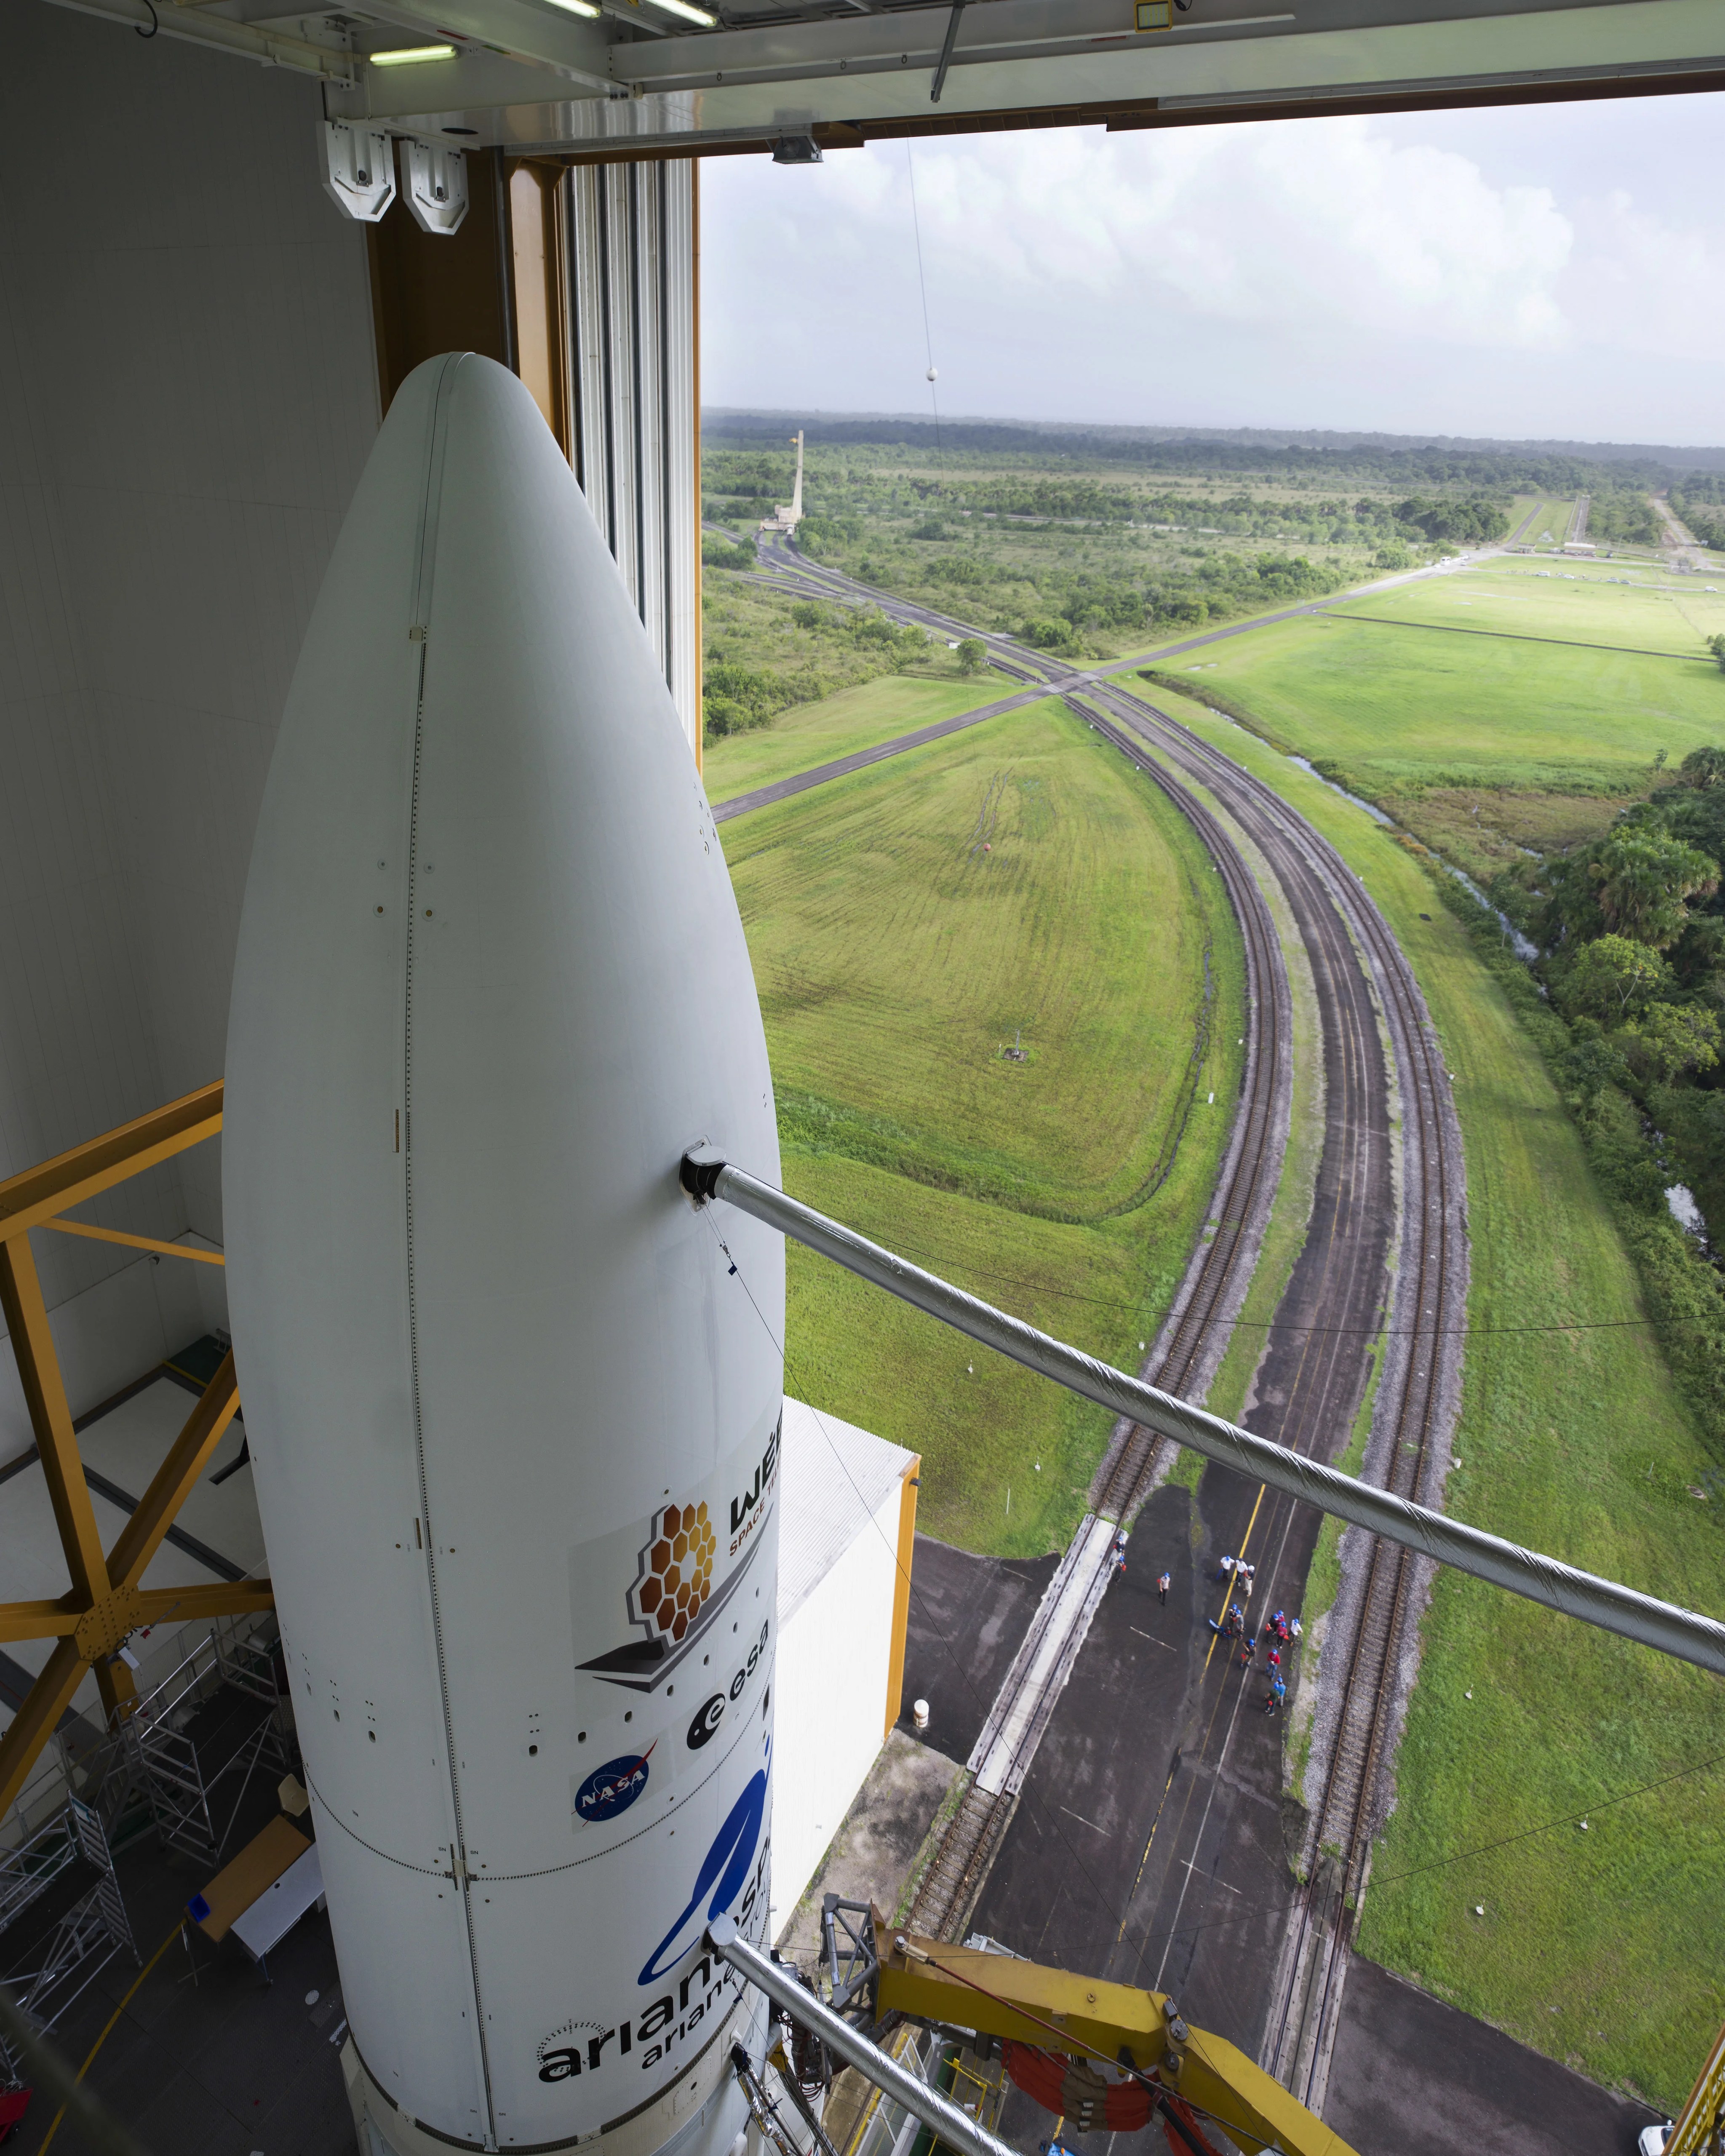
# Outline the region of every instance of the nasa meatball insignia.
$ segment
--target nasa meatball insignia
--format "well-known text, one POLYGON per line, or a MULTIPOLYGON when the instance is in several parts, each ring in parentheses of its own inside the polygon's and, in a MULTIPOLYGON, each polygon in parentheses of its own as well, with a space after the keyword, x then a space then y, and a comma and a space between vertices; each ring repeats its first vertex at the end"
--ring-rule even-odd
POLYGON ((613 1817, 631 1806, 648 1785, 650 1753, 656 1747, 656 1743, 644 1754, 622 1756, 605 1763, 586 1778, 577 1790, 574 1804, 575 1816, 592 1822, 613 1817))

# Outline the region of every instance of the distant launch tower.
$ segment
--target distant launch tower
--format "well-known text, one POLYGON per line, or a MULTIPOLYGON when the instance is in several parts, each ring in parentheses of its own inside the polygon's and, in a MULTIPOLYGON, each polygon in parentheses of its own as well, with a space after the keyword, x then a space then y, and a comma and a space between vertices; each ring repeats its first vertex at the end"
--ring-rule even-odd
POLYGON ((803 515, 803 433, 800 429, 794 439, 797 452, 794 484, 790 505, 776 506, 772 516, 762 521, 762 531, 793 535, 803 515))

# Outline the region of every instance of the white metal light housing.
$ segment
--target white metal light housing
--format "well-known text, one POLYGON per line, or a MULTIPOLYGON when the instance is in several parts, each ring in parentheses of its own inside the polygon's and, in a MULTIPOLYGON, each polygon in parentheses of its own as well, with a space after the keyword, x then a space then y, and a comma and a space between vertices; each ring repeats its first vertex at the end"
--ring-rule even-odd
POLYGON ((442 145, 410 139, 404 143, 406 202, 412 215, 423 229, 432 235, 450 236, 461 226, 470 204, 464 151, 442 145))
POLYGON ((397 188, 393 145, 387 133, 354 126, 341 121, 325 121, 319 124, 324 157, 324 187, 342 213, 356 221, 375 223, 382 218, 395 198, 397 188))

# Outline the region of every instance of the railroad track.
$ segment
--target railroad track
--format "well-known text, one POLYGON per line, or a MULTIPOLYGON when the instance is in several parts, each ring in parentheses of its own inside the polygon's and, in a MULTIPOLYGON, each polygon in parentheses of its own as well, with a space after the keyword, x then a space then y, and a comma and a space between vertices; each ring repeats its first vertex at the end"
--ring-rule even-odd
MULTIPOLYGON (((1460 1224, 1465 1183, 1446 1070, 1416 983, 1394 936, 1339 855, 1307 826, 1307 851, 1327 882, 1378 986, 1403 1101, 1403 1236, 1398 1289, 1366 1471, 1372 1479, 1425 1503, 1435 1502, 1443 1466, 1434 1446, 1453 1404, 1458 1337, 1465 1319, 1466 1282, 1460 1224)), ((1307 1885, 1286 1939, 1263 2062, 1310 2107, 1321 2110, 1355 1920, 1382 1798, 1385 1761, 1398 1696, 1397 1665, 1409 1642, 1420 1562, 1404 1548, 1374 1538, 1336 1611, 1348 1661, 1306 1845, 1307 1885)), ((1251 793, 1266 814, 1291 818, 1279 796, 1163 712, 1153 714, 1165 737, 1182 736, 1188 767, 1207 766, 1219 785, 1251 793)))
MULTIPOLYGON (((1142 1370, 1149 1381, 1183 1395, 1213 1373, 1246 1286, 1279 1172, 1286 1127, 1291 1024, 1290 992, 1281 946, 1266 902, 1231 834, 1214 814, 1128 734, 1067 699, 1069 705, 1158 783, 1199 834, 1222 877, 1243 934, 1248 1031, 1240 1106, 1219 1185, 1213 1236, 1196 1255, 1142 1370)), ((1117 1429, 1092 1489, 1091 1504, 1013 1663, 972 1756, 973 1779, 922 1879, 907 1922, 927 1936, 952 1936, 963 1929, 1004 1837, 1029 1763, 1111 1572, 1113 1532, 1130 1519, 1152 1485, 1166 1440, 1128 1423, 1117 1429)), ((1004 639, 993 639, 993 663, 1010 676, 1034 685, 1036 665, 1004 639)), ((905 605, 902 613, 937 629, 961 627, 905 605)))
MULTIPOLYGON (((1167 714, 1111 685, 1091 681, 1064 700, 1163 788, 1200 834, 1224 879, 1245 940, 1251 1031, 1241 1107, 1211 1243, 1197 1258, 1145 1369, 1153 1383, 1180 1394, 1208 1379, 1203 1366, 1226 1332, 1249 1275, 1250 1225, 1280 1163, 1273 1105, 1286 1053, 1286 977, 1266 904, 1225 827, 1147 750, 1147 738, 1222 802, 1266 855, 1283 886, 1319 884, 1376 982, 1403 1104, 1403 1236, 1394 1306, 1366 1471, 1399 1492, 1430 1500, 1436 1467, 1432 1441, 1453 1399, 1457 1332, 1466 1288, 1457 1231, 1464 1182, 1446 1076, 1416 983, 1389 929, 1337 853, 1271 788, 1167 714)), ((1373 1540, 1351 1596, 1346 1589, 1330 1625, 1347 1640, 1348 1668, 1307 1842, 1307 1887, 1285 1943, 1264 2062, 1310 2105, 1321 2107, 1398 1691, 1394 1679, 1418 1587, 1418 1563, 1405 1550, 1373 1540)), ((954 1936, 967 1921, 1006 1830, 1029 1759, 1053 1709, 1027 1711, 1024 1692, 1040 1681, 1055 1696, 1070 1665, 1050 1635, 1063 1622, 1081 1638, 1101 1593, 1060 1594, 1058 1573, 990 1717, 991 1729, 1018 1733, 1004 1771, 973 1781, 922 1881, 910 1921, 925 1933, 954 1936)), ((1133 1424, 1117 1429, 1092 1493, 1092 1507, 1064 1563, 1108 1574, 1108 1522, 1128 1520, 1155 1477, 1160 1442, 1133 1424)), ((1002 637, 986 637, 993 665, 1027 685, 1045 679, 1045 663, 1002 637)), ((946 634, 973 633, 934 612, 870 592, 888 613, 946 634)), ((791 559, 788 578, 834 597, 857 598, 848 581, 791 559)))

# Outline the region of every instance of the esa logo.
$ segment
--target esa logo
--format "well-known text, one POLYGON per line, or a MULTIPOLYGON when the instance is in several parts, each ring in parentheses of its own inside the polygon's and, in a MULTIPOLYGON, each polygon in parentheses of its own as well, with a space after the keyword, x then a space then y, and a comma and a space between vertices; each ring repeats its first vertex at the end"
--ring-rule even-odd
MULTIPOLYGON (((726 1712, 727 1695, 723 1691, 716 1693, 705 1702, 688 1727, 686 1740, 689 1749, 701 1749, 716 1733, 726 1712)), ((763 1621, 758 1640, 751 1646, 746 1663, 736 1673, 728 1688, 728 1698, 732 1703, 738 1700, 758 1665, 770 1635, 770 1620, 763 1621)))
POLYGON ((583 1781, 575 1794, 574 1810, 576 1818, 592 1822, 612 1818, 629 1808, 644 1791, 649 1780, 649 1761, 657 1743, 643 1755, 624 1755, 605 1763, 583 1781))
POLYGON ((691 1722, 687 1734, 687 1744, 691 1749, 699 1749, 705 1746, 716 1732, 724 1715, 726 1702, 724 1692, 715 1694, 704 1703, 691 1722))

